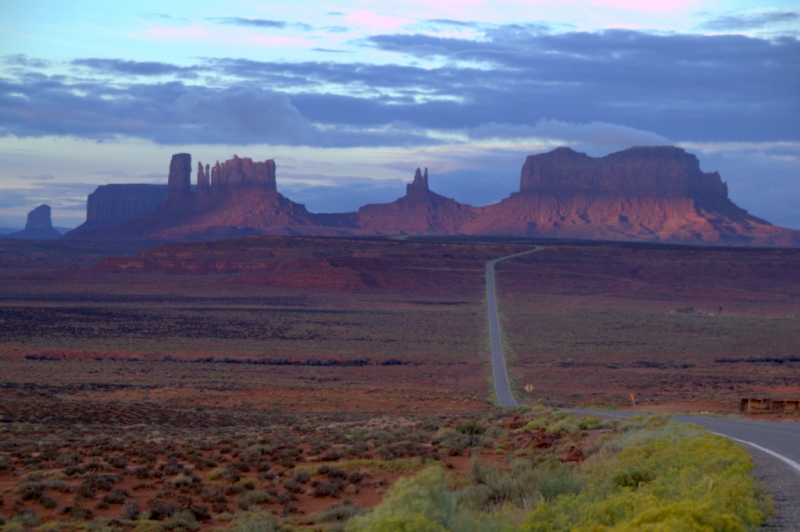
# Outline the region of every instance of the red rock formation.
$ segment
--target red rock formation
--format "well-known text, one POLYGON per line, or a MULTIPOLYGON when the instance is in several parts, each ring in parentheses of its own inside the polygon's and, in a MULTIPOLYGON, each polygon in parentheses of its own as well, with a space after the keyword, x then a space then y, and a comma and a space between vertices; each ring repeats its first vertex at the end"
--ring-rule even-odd
POLYGON ((800 232, 775 227, 733 204, 727 197, 727 187, 717 172, 703 173, 695 156, 675 147, 636 147, 599 158, 593 158, 566 148, 558 148, 551 152, 528 157, 522 167, 519 192, 497 204, 486 207, 482 216, 460 228, 467 234, 525 235, 553 238, 624 240, 702 244, 767 245, 800 246, 800 232))
POLYGON ((211 194, 218 198, 232 195, 242 191, 249 193, 255 190, 266 192, 277 191, 276 184, 276 166, 274 160, 270 159, 263 162, 254 162, 249 158, 240 158, 235 154, 232 159, 221 164, 217 161, 211 175, 211 194))
POLYGON ((458 203, 454 200, 431 192, 428 185, 428 173, 426 168, 424 174, 417 168, 413 182, 407 185, 407 192, 405 196, 389 204, 371 204, 360 208, 357 217, 357 224, 363 233, 437 235, 458 234, 462 225, 478 217, 481 209, 458 203))
POLYGON ((564 147, 527 158, 521 172, 519 192, 497 204, 481 208, 464 205, 430 191, 427 171, 416 170, 413 182, 407 185, 406 195, 391 203, 365 205, 357 213, 315 214, 277 193, 274 160, 259 162, 237 157, 212 167, 198 164, 197 192, 192 194, 188 172, 192 158, 187 154, 174 155, 170 167, 169 198, 154 211, 108 232, 85 232, 82 237, 186 240, 217 239, 247 235, 481 235, 496 235, 710 244, 800 246, 800 232, 775 227, 738 207, 727 198, 727 187, 717 173, 702 173, 697 158, 676 147, 637 147, 596 159, 564 147))
POLYGON ((180 202, 189 199, 191 195, 191 154, 182 153, 180 154, 174 154, 171 161, 168 178, 168 197, 171 202, 180 202))
POLYGON ((28 213, 25 230, 7 235, 6 238, 40 240, 52 240, 60 238, 63 235, 53 228, 51 220, 51 209, 48 205, 44 204, 37 207, 28 213))

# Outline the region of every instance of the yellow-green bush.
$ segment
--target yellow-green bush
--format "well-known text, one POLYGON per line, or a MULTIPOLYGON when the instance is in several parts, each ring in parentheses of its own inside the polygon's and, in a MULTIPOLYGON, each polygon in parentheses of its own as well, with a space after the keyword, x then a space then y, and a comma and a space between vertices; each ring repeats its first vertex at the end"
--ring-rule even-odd
POLYGON ((349 521, 347 530, 351 532, 393 532, 397 531, 408 532, 442 532, 447 530, 452 521, 455 507, 454 497, 446 491, 444 476, 439 468, 427 468, 413 477, 406 479, 400 479, 390 488, 381 504, 368 514, 356 517, 349 521))
MULTIPOLYGON (((673 422, 664 417, 631 418, 620 425, 618 433, 601 441, 592 455, 579 469, 557 468, 552 464, 513 463, 506 471, 475 463, 471 467, 471 482, 454 496, 446 491, 446 482, 440 469, 429 468, 408 479, 401 479, 390 489, 383 502, 370 513, 351 519, 347 528, 350 532, 383 531, 421 532, 466 531, 540 532, 567 531, 742 531, 758 526, 766 515, 756 498, 753 479, 748 474, 752 467, 752 460, 748 453, 729 439, 713 435, 700 427, 673 422), (523 522, 519 514, 533 508, 523 522), (548 488, 554 482, 557 489, 548 488)), ((554 415, 547 421, 565 425, 563 415, 554 415)), ((586 425, 596 425, 599 420, 591 419, 586 425)))
POLYGON ((529 515, 523 528, 525 532, 568 530, 582 531, 675 530, 697 531, 706 530, 742 531, 761 523, 765 517, 756 500, 753 481, 748 473, 752 466, 752 460, 746 451, 727 438, 716 436, 694 426, 656 420, 652 421, 633 421, 634 429, 624 432, 606 446, 611 449, 625 448, 616 454, 604 454, 605 459, 586 464, 585 471, 589 479, 588 488, 576 495, 566 495, 550 503, 545 502, 529 515))

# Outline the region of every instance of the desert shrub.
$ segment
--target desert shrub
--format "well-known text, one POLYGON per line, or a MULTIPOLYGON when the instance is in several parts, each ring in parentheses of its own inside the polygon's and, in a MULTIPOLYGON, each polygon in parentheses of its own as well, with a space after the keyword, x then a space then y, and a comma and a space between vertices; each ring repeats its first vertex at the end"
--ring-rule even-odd
POLYGON ((49 495, 45 493, 40 496, 37 501, 43 508, 48 509, 53 509, 57 507, 57 502, 49 495))
POLYGON ((447 432, 439 441, 440 445, 446 449, 449 456, 459 456, 471 446, 473 439, 471 436, 462 433, 454 432, 447 432))
POLYGON ((348 523, 347 530, 351 532, 387 531, 394 530, 439 532, 447 530, 453 520, 455 505, 454 497, 446 491, 444 477, 439 468, 428 468, 410 478, 399 479, 389 490, 381 503, 370 512, 364 515, 353 517, 348 523))
POLYGON ((115 483, 121 480, 119 476, 108 474, 88 474, 83 478, 82 485, 88 485, 95 489, 102 491, 110 491, 115 483))
POLYGON ((231 483, 232 484, 237 482, 241 479, 241 475, 239 469, 233 466, 227 466, 224 468, 222 468, 220 472, 221 478, 231 483))
POLYGON ((22 500, 34 500, 39 498, 44 492, 44 484, 40 482, 23 481, 16 489, 15 492, 19 495, 22 500))
POLYGON ((106 464, 98 461, 92 461, 84 465, 85 470, 94 472, 103 471, 107 471, 110 467, 106 464))
POLYGON ((68 476, 74 476, 81 475, 85 473, 85 468, 79 465, 68 466, 68 467, 64 468, 63 472, 68 476))
POLYGON ((233 467, 237 469, 238 471, 243 472, 250 472, 251 470, 250 466, 248 463, 244 462, 236 462, 232 464, 228 467, 233 467))
POLYGON ((223 503, 227 500, 225 495, 222 491, 218 490, 212 492, 207 490, 202 492, 201 497, 204 502, 212 503, 217 502, 223 503))
POLYGON ((237 519, 229 530, 232 532, 283 532, 283 529, 272 515, 266 514, 260 514, 257 516, 237 519))
POLYGON ((602 425, 602 421, 598 416, 591 415, 579 419, 578 422, 579 427, 583 430, 591 430, 598 427, 602 425))
POLYGON ((581 431, 578 420, 571 417, 569 418, 562 419, 549 424, 546 428, 546 432, 557 435, 578 435, 581 431))
POLYGON ((338 481, 323 481, 312 483, 313 488, 312 495, 315 497, 336 497, 339 493, 342 487, 342 483, 338 481))
POLYGON ((150 519, 160 521, 169 518, 178 512, 179 508, 177 505, 161 499, 151 499, 146 502, 150 509, 149 516, 150 519))
POLYGON ((130 496, 127 490, 123 489, 115 489, 104 496, 102 500, 108 504, 121 504, 125 503, 126 499, 130 496))
POLYGON ((357 484, 362 481, 365 477, 366 475, 363 473, 359 471, 355 471, 350 473, 347 475, 347 481, 353 484, 357 484))
POLYGON ((177 475, 183 472, 184 470, 183 466, 176 464, 166 464, 162 470, 165 475, 172 476, 177 475))
POLYGON ((335 504, 322 510, 313 516, 311 520, 315 523, 324 522, 344 522, 355 516, 363 513, 364 511, 358 506, 351 503, 335 504))
POLYGON ((261 460, 257 462, 255 467, 257 472, 262 473, 270 470, 271 469, 271 465, 269 461, 265 460, 261 460))
POLYGON ((258 490, 254 490, 237 497, 236 501, 240 509, 247 511, 251 509, 252 506, 256 504, 269 503, 274 500, 273 496, 265 491, 258 490))
POLYGON ((158 528, 163 531, 178 531, 195 532, 200 529, 200 527, 193 513, 187 510, 184 510, 165 519, 158 528))
POLYGON ((76 519, 90 520, 94 518, 94 513, 91 509, 82 507, 78 505, 71 505, 63 508, 60 512, 63 515, 68 515, 73 518, 76 519))
POLYGON ((470 420, 460 425, 455 428, 456 432, 463 434, 470 435, 480 435, 485 433, 487 429, 478 424, 475 420, 470 420))
POLYGON ((633 420, 621 426, 622 432, 605 446, 607 450, 622 449, 605 460, 587 464, 590 488, 578 494, 566 495, 540 505, 527 519, 523 529, 527 531, 562 529, 589 529, 612 528, 623 530, 742 530, 759 525, 765 516, 756 499, 753 480, 748 473, 752 467, 752 460, 746 451, 727 438, 715 436, 697 427, 656 420, 633 420))
POLYGON ((430 418, 425 420, 419 424, 419 428, 425 431, 433 432, 437 431, 440 427, 439 423, 434 419, 430 418))
POLYGON ((9 520, 9 524, 17 524, 26 529, 35 528, 42 525, 42 520, 33 512, 23 510, 12 516, 9 520))
POLYGON ((294 473, 293 478, 295 481, 304 484, 310 481, 311 477, 310 473, 305 470, 299 470, 294 473))
POLYGON ((345 479, 347 476, 347 472, 337 467, 331 466, 327 466, 323 474, 325 474, 328 478, 332 480, 337 479, 345 479))
POLYGON ((150 469, 146 466, 137 466, 131 469, 131 474, 139 479, 147 479, 150 475, 150 469))
POLYGON ((245 490, 243 486, 241 485, 232 485, 230 486, 226 486, 223 491, 227 495, 237 495, 243 493, 245 490))
POLYGON ((135 520, 139 518, 141 514, 141 510, 137 504, 133 502, 128 502, 123 505, 122 512, 122 518, 129 520, 135 520))
POLYGON ((303 486, 297 480, 293 479, 289 479, 283 482, 283 486, 288 492, 295 493, 299 493, 303 491, 303 486))

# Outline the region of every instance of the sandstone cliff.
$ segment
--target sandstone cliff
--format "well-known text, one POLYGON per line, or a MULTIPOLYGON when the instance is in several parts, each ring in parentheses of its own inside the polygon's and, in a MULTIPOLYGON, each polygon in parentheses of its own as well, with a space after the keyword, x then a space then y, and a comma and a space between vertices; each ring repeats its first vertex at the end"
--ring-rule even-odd
POLYGON ((52 240, 60 238, 63 235, 53 228, 51 220, 51 209, 48 205, 44 204, 37 207, 28 213, 25 230, 7 235, 6 238, 40 240, 52 240))
POLYGON ((166 199, 153 210, 109 230, 95 226, 76 234, 80 238, 105 238, 175 240, 219 239, 262 234, 285 235, 303 233, 337 234, 336 226, 354 225, 351 218, 339 215, 316 216, 308 212, 303 205, 292 202, 276 191, 276 166, 273 160, 258 162, 236 156, 222 163, 217 161, 214 166, 198 164, 197 181, 194 191, 191 182, 191 156, 187 154, 174 154, 170 163, 166 199))
POLYGON ((386 234, 439 235, 458 234, 463 225, 479 216, 481 209, 458 203, 454 200, 429 191, 427 167, 423 173, 417 168, 413 182, 407 185, 407 194, 393 203, 383 204, 370 204, 360 208, 357 217, 357 225, 362 232, 369 233, 386 234))
POLYGON ((89 229, 103 229, 116 227, 128 221, 136 219, 150 212, 167 199, 167 186, 161 185, 137 184, 111 184, 100 186, 87 197, 87 217, 86 222, 67 234, 67 238, 72 238, 89 229))
POLYGON ((647 241, 700 244, 767 245, 800 245, 800 232, 779 228, 749 214, 729 200, 727 188, 717 172, 703 173, 695 156, 675 147, 636 147, 599 158, 593 158, 564 147, 546 153, 528 157, 522 167, 519 192, 497 204, 486 207, 483 216, 461 229, 468 234, 501 234, 564 238, 647 241))
MULTIPOLYGON (((497 204, 479 208, 465 205, 430 191, 427 171, 417 169, 413 182, 407 185, 406 195, 391 203, 365 205, 357 213, 317 214, 277 193, 275 161, 256 162, 235 156, 226 162, 197 166, 196 191, 191 188, 191 155, 177 153, 171 162, 167 188, 169 196, 151 212, 111 229, 97 228, 81 232, 78 237, 171 240, 208 240, 253 235, 499 235, 724 245, 800 246, 800 232, 772 226, 733 204, 718 173, 703 173, 697 158, 676 147, 636 147, 596 159, 564 147, 527 158, 521 170, 519 191, 497 204)), ((110 220, 110 213, 97 217, 110 220)))

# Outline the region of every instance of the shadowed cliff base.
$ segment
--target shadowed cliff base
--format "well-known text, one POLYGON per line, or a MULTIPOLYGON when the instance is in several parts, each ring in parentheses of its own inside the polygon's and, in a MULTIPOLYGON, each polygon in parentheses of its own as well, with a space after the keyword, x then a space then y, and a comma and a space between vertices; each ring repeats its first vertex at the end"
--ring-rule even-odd
MULTIPOLYGON (((119 239, 152 239, 164 241, 198 241, 260 235, 289 236, 409 236, 484 235, 716 245, 800 247, 800 232, 775 226, 746 212, 729 200, 727 186, 717 172, 703 173, 697 158, 678 147, 636 147, 595 159, 565 147, 527 158, 521 170, 520 191, 496 204, 483 207, 469 206, 430 191, 427 169, 417 172, 405 195, 392 203, 367 205, 352 213, 313 213, 277 192, 275 163, 272 159, 262 162, 237 157, 212 167, 198 162, 197 185, 191 185, 191 155, 175 154, 170 167, 167 199, 145 215, 121 223, 97 217, 97 213, 131 211, 102 205, 91 199, 87 224, 68 234, 65 238, 119 239)), ((124 193, 108 199, 124 206, 130 203, 124 193)))

